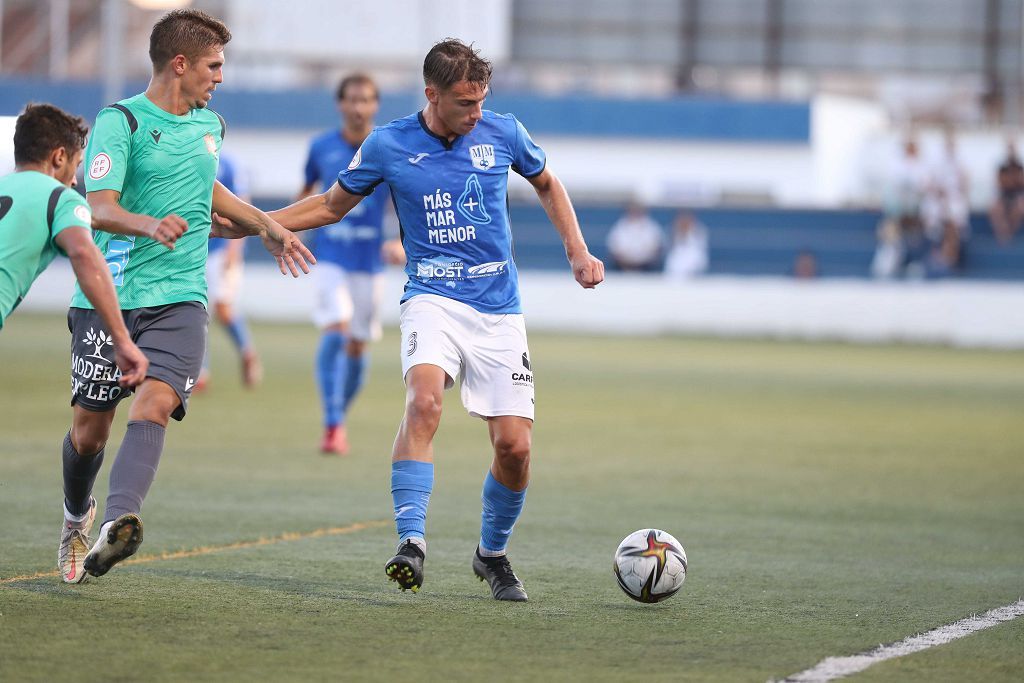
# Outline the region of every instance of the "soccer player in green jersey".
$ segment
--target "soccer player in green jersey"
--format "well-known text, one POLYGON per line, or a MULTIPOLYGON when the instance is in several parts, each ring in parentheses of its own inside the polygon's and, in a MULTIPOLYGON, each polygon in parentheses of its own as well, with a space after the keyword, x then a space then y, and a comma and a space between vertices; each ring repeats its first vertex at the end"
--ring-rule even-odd
POLYGON ((131 339, 121 317, 116 292, 102 255, 92 241, 91 212, 85 200, 74 190, 76 170, 82 159, 87 129, 82 119, 49 104, 29 104, 16 121, 14 140, 15 172, 0 179, 0 329, 29 290, 33 282, 59 253, 68 257, 83 292, 110 330, 114 346, 114 361, 120 373, 120 386, 135 386, 144 378, 149 362, 131 339))
MULTIPOLYGON (((291 233, 214 181, 226 123, 207 106, 217 85, 223 81, 224 48, 232 36, 223 23, 199 10, 174 10, 153 25, 149 49, 154 74, 146 91, 101 110, 86 152, 86 186, 89 205, 105 233, 95 239, 113 275, 127 329, 151 362, 145 380, 136 388, 126 432, 110 474, 109 492, 99 536, 80 567, 93 576, 103 576, 113 565, 135 553, 142 540, 141 506, 156 473, 169 418, 181 420, 201 369, 208 323, 205 269, 212 212, 217 212, 261 239, 278 261, 282 273, 308 272, 313 256, 291 233), (176 216, 188 226, 170 247, 143 234, 160 217, 176 216)), ((90 493, 101 463, 118 402, 130 393, 111 382, 110 365, 104 353, 108 331, 80 291, 75 292, 68 317, 72 336, 72 426, 64 441, 66 521, 81 525, 86 540, 96 504, 90 493)), ((80 576, 77 566, 64 574, 80 576)))
MULTIPOLYGON (((138 385, 146 376, 148 361, 132 340, 122 317, 115 289, 102 254, 93 243, 91 210, 83 198, 69 187, 75 186, 75 172, 82 159, 87 128, 81 118, 72 116, 52 105, 31 103, 17 119, 14 138, 15 172, 0 179, 0 328, 35 280, 58 253, 66 254, 70 260, 83 294, 92 304, 109 333, 108 339, 113 345, 113 366, 108 369, 119 390, 138 385)), ((82 529, 87 520, 81 518, 63 525, 57 563, 65 581, 82 580, 81 560, 87 548, 82 537, 82 529)))

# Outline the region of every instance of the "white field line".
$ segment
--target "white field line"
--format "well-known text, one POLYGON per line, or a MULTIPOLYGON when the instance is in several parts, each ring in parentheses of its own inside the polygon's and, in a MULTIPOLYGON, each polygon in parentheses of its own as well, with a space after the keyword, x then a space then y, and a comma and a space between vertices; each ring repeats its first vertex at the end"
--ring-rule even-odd
POLYGON ((782 679, 783 683, 822 683, 858 673, 879 662, 908 655, 959 639, 981 630, 1024 616, 1024 598, 1014 603, 993 609, 980 615, 969 617, 905 639, 896 643, 881 645, 871 650, 850 656, 826 658, 814 667, 782 679))

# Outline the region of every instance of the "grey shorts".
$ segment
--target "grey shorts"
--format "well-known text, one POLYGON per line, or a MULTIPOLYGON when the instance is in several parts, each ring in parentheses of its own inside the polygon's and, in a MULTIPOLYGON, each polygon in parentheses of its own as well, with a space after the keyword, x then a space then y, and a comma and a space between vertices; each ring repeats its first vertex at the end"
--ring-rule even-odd
MULTIPOLYGON (((172 414, 173 418, 180 421, 186 413, 188 399, 200 372, 207 341, 208 314, 206 308, 198 302, 185 302, 161 306, 121 311, 132 339, 149 360, 147 377, 162 381, 175 389, 181 404, 172 414)), ((77 404, 90 411, 105 412, 115 408, 120 401, 131 393, 133 389, 117 386, 121 374, 114 362, 113 348, 109 331, 94 309, 70 308, 68 315, 68 326, 72 336, 71 405, 77 404)))

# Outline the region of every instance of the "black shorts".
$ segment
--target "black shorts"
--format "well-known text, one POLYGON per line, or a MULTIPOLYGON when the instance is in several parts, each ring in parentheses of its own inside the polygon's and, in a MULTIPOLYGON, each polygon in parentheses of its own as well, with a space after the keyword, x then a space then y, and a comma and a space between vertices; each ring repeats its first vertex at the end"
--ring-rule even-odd
MULTIPOLYGON (((173 387, 181 403, 171 416, 180 422, 186 412, 188 399, 200 372, 205 351, 209 316, 205 307, 197 302, 184 302, 162 306, 121 311, 132 339, 149 360, 147 378, 157 379, 173 387)), ((113 348, 109 331, 94 309, 70 308, 68 315, 68 326, 72 336, 71 405, 77 404, 90 411, 105 412, 115 408, 120 401, 131 393, 133 389, 120 387, 118 383, 121 373, 114 362, 113 348)))

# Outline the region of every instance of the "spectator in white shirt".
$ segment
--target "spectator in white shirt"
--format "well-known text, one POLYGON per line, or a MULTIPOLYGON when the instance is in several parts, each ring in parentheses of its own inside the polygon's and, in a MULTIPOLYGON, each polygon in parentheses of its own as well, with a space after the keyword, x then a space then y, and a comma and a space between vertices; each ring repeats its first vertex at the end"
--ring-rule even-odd
POLYGON ((690 211, 680 211, 676 216, 674 222, 672 242, 666 257, 664 270, 667 277, 678 280, 688 279, 705 272, 708 267, 708 238, 707 229, 690 211))
POLYGON ((626 212, 614 225, 607 238, 607 248, 613 264, 621 271, 648 271, 660 269, 662 252, 664 247, 664 235, 661 227, 649 214, 644 206, 637 202, 631 202, 626 212))

